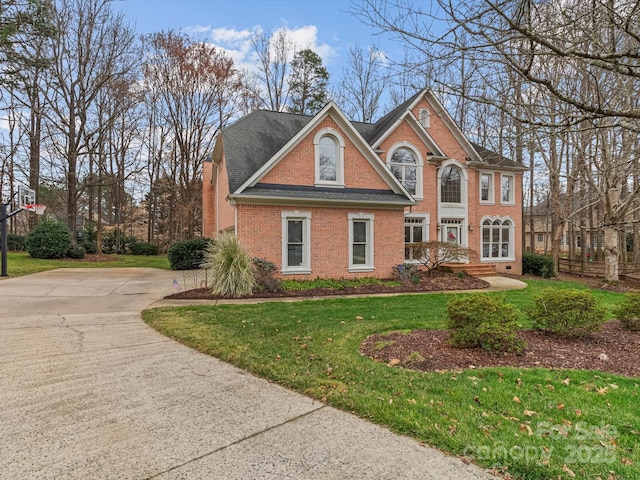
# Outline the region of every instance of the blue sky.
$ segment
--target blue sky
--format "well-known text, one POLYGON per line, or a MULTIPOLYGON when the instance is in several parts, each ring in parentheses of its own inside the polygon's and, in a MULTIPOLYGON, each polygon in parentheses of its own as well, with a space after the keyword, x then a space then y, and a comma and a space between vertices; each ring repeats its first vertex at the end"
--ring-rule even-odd
POLYGON ((151 33, 171 29, 198 35, 225 49, 239 65, 251 63, 249 37, 259 29, 274 31, 283 28, 291 34, 301 48, 309 47, 321 56, 325 65, 334 79, 340 78, 349 47, 356 44, 364 48, 374 43, 386 53, 390 47, 398 50, 398 46, 383 42, 374 29, 363 23, 348 11, 353 7, 349 0, 124 0, 121 4, 122 11, 136 28, 139 33, 151 33))

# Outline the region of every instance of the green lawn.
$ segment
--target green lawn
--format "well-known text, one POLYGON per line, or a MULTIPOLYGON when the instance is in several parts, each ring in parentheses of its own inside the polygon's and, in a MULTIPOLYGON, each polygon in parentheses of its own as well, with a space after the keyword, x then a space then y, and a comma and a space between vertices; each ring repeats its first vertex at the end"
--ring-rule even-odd
MULTIPOLYGON (((591 371, 534 370, 501 368, 471 369, 453 373, 422 373, 384 365, 359 354, 359 344, 372 333, 423 328, 444 328, 447 294, 341 299, 234 306, 196 306, 148 310, 142 314, 146 322, 163 333, 190 346, 285 386, 456 455, 466 455, 482 466, 495 466, 521 479, 573 478, 636 479, 640 456, 640 418, 637 414, 639 380, 591 371)), ((507 301, 521 308, 545 287, 566 288, 584 286, 567 282, 531 280, 527 289, 502 293, 507 301)), ((610 309, 621 300, 621 294, 597 291, 597 296, 610 309)))
POLYGON ((169 263, 166 256, 142 256, 120 255, 113 255, 113 260, 106 262, 92 262, 79 260, 59 259, 54 260, 46 259, 36 259, 29 256, 29 254, 21 252, 7 252, 7 272, 10 277, 14 277, 60 268, 102 268, 125 267, 144 267, 165 269, 169 269, 169 263))

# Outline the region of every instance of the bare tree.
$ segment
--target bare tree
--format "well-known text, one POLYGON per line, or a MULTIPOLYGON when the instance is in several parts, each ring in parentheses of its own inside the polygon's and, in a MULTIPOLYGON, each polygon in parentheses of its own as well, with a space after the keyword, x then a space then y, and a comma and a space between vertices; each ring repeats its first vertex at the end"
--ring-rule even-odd
MULTIPOLYGON (((617 263, 620 254, 618 229, 634 208, 631 200, 636 191, 622 194, 634 156, 628 145, 635 145, 640 126, 640 110, 637 97, 628 93, 640 91, 640 37, 637 33, 640 21, 637 1, 594 0, 590 2, 552 0, 548 2, 493 0, 474 0, 467 2, 441 0, 427 8, 421 8, 418 4, 380 0, 365 0, 358 13, 367 21, 401 38, 418 53, 421 63, 435 65, 432 81, 438 82, 442 90, 472 101, 490 103, 517 122, 523 121, 549 129, 548 158, 561 159, 568 144, 558 140, 571 128, 590 130, 592 148, 584 155, 573 158, 584 163, 558 170, 556 165, 547 164, 551 183, 552 208, 559 207, 561 191, 575 188, 578 172, 589 172, 589 183, 598 196, 603 209, 603 225, 605 236, 606 280, 618 281, 617 263), (458 82, 439 74, 459 65, 462 58, 473 69, 478 88, 468 88, 466 75, 460 75, 458 82), (539 111, 536 104, 531 104, 533 115, 523 115, 520 107, 536 97, 554 110, 539 111), (510 84, 516 103, 501 100, 500 90, 510 84), (447 19, 445 31, 430 28, 437 17, 447 19), (609 148, 613 139, 621 148, 609 148)), ((514 142, 521 141, 523 132, 515 131, 514 142)), ((556 242, 562 232, 559 228, 553 231, 556 242)), ((515 145, 516 153, 522 151, 522 146, 515 145)))
POLYGON ((204 158, 210 154, 215 136, 222 127, 237 113, 245 98, 243 94, 245 87, 232 59, 211 44, 193 40, 186 36, 170 32, 154 34, 147 39, 150 51, 144 66, 146 86, 155 103, 156 113, 171 129, 171 143, 162 174, 155 170, 156 179, 168 176, 173 207, 172 218, 176 221, 170 224, 168 235, 169 240, 192 237, 199 228, 198 213, 201 203, 201 169, 204 158))
POLYGON ((258 77, 260 81, 260 90, 254 92, 266 108, 276 111, 282 111, 287 106, 289 94, 287 80, 290 68, 289 62, 296 48, 295 43, 285 30, 281 29, 274 33, 268 31, 261 31, 253 37, 252 44, 257 57, 258 77))
POLYGON ((341 107, 347 116, 354 120, 364 122, 372 122, 378 113, 383 92, 385 91, 388 76, 381 52, 372 46, 365 50, 361 46, 351 46, 348 52, 347 65, 343 72, 338 91, 338 95, 341 107))
POLYGON ((52 40, 54 82, 48 90, 50 110, 48 114, 51 124, 58 130, 60 137, 58 145, 64 161, 67 195, 67 223, 70 230, 76 232, 78 200, 80 193, 78 180, 82 159, 88 152, 87 139, 91 137, 88 133, 91 111, 101 90, 110 82, 127 74, 137 62, 132 49, 135 39, 133 31, 126 23, 122 15, 113 11, 110 0, 59 0, 53 17, 58 27, 56 34, 52 40))

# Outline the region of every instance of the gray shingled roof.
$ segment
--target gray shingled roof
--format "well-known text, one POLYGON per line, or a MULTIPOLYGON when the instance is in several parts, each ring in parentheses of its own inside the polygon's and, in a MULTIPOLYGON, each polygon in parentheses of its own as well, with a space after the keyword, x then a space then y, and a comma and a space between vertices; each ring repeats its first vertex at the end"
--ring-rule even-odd
MULTIPOLYGON (((225 153, 230 192, 235 192, 314 118, 310 116, 263 110, 259 110, 248 115, 223 130, 222 139, 225 153)), ((257 186, 244 191, 248 194, 264 196, 281 194, 286 198, 292 198, 296 195, 307 198, 341 199, 347 201, 355 200, 360 195, 363 201, 384 202, 407 202, 406 198, 391 191, 370 191, 350 189, 323 189, 312 187, 294 192, 288 186, 280 191, 273 186, 266 188, 257 186)), ((373 124, 353 122, 354 127, 371 146, 399 119, 422 92, 420 91, 373 124)), ((519 164, 476 144, 472 144, 482 160, 490 166, 513 168, 523 168, 519 164)))
POLYGON ((477 144, 470 142, 472 146, 476 151, 482 160, 484 162, 491 166, 505 167, 514 168, 523 168, 523 165, 520 164, 505 157, 500 154, 487 149, 477 144))
POLYGON ((270 184, 260 183, 244 190, 241 196, 253 196, 271 198, 324 201, 338 201, 346 203, 361 203, 406 206, 413 204, 405 195, 397 194, 390 190, 367 189, 353 188, 337 188, 292 185, 270 184))
POLYGON ((222 137, 226 158, 230 192, 234 192, 241 186, 257 171, 266 163, 312 119, 310 116, 260 110, 247 115, 237 122, 223 130, 222 137))

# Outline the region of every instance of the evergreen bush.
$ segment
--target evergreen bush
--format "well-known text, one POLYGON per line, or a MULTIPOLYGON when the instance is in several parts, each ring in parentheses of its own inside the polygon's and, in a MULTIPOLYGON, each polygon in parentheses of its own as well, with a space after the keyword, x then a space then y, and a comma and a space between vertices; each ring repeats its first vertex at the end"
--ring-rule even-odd
POLYGON ((67 226, 49 217, 44 216, 41 220, 31 231, 27 236, 25 244, 27 251, 32 258, 51 259, 63 258, 67 253, 72 241, 71 234, 67 226))
POLYGON ((455 297, 450 300, 447 305, 448 318, 447 323, 449 334, 449 342, 452 346, 460 348, 473 348, 480 347, 489 351, 522 353, 526 345, 517 335, 517 314, 513 305, 508 304, 501 298, 484 294, 474 294, 474 295, 455 297))
POLYGON ((544 278, 554 277, 554 265, 552 257, 544 255, 525 253, 522 260, 523 264, 523 274, 530 275, 540 276, 544 278))
POLYGON ((97 246, 95 242, 91 241, 84 241, 82 244, 87 254, 93 254, 97 253, 97 246))
POLYGON ((177 242, 170 245, 167 254, 171 270, 191 270, 200 268, 203 261, 206 250, 211 241, 204 238, 195 238, 177 242))
POLYGON ((66 253, 66 257, 68 258, 77 259, 81 259, 85 258, 86 252, 85 248, 81 245, 71 245, 68 249, 66 253))
POLYGON ((152 244, 147 242, 134 242, 129 245, 131 255, 144 256, 157 256, 159 251, 158 246, 152 244))
POLYGON ((534 304, 524 310, 533 322, 533 328, 563 336, 573 337, 584 336, 599 329, 605 321, 606 310, 598 302, 591 292, 587 290, 571 289, 557 289, 547 288, 536 298, 534 304))
POLYGON ((246 251, 236 236, 229 234, 222 234, 207 248, 202 268, 207 269, 209 278, 211 279, 212 293, 218 295, 225 295, 239 297, 251 294, 256 284, 254 267, 251 255, 246 251))
POLYGON ((15 234, 9 233, 7 235, 7 245, 8 251, 24 251, 26 247, 26 238, 27 237, 15 234))
POLYGON ((614 313, 625 329, 635 331, 640 330, 640 292, 630 292, 625 294, 624 298, 620 305, 614 310, 614 313))
POLYGON ((103 238, 103 253, 122 254, 130 253, 130 245, 137 242, 137 239, 133 236, 127 235, 121 230, 115 229, 103 238))

